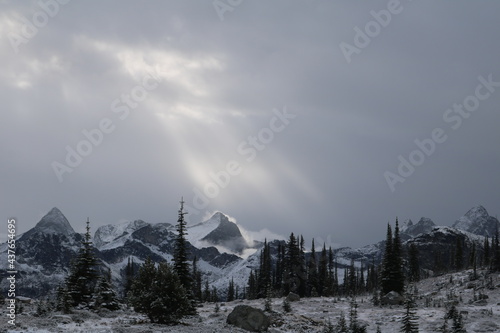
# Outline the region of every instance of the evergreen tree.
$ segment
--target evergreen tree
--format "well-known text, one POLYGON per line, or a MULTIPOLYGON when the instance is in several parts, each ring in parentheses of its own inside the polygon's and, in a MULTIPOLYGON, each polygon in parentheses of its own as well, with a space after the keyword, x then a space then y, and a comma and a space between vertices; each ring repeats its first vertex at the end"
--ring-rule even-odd
POLYGON ((177 235, 175 239, 174 251, 173 260, 174 264, 173 268, 180 280, 186 291, 191 293, 192 287, 192 281, 191 270, 189 266, 188 255, 187 243, 186 236, 187 235, 186 228, 186 224, 184 216, 188 213, 183 210, 184 202, 181 198, 180 204, 180 208, 178 212, 178 219, 176 228, 177 232, 177 235))
POLYGON ((235 295, 234 282, 233 277, 229 283, 227 295, 227 302, 230 302, 234 300, 235 299, 235 295))
POLYGON ((391 278, 392 261, 393 253, 393 247, 392 228, 388 222, 387 229, 387 233, 386 237, 385 250, 383 260, 381 275, 381 282, 382 294, 386 294, 393 290, 391 278))
POLYGON ((192 313, 192 303, 188 298, 187 293, 178 276, 171 266, 165 262, 160 263, 157 269, 153 262, 148 258, 140 268, 137 276, 132 285, 130 296, 130 301, 135 311, 146 314, 152 323, 169 324, 176 323, 183 317, 192 313))
POLYGON ((308 286, 307 295, 310 296, 318 296, 319 283, 316 256, 314 240, 314 238, 313 237, 312 242, 311 252, 310 254, 308 264, 308 272, 307 270, 308 275, 307 280, 308 286))
POLYGON ((402 254, 402 246, 400 237, 399 228, 398 218, 396 218, 395 227, 394 237, 393 242, 393 249, 392 253, 393 257, 393 269, 392 278, 394 283, 393 290, 401 294, 404 289, 404 283, 405 279, 403 271, 402 254))
POLYGON ((409 260, 408 261, 409 265, 408 274, 408 278, 409 282, 418 282, 420 279, 420 268, 419 261, 418 256, 419 258, 419 252, 415 244, 413 243, 411 244, 410 244, 408 252, 409 256, 409 260))
POLYGON ((115 292, 112 287, 111 282, 111 272, 108 268, 108 274, 101 276, 99 283, 97 287, 96 295, 96 299, 95 303, 97 308, 105 308, 109 310, 117 310, 120 308, 118 298, 115 292))
POLYGON ((493 252, 492 265, 491 264, 492 271, 496 272, 500 271, 500 244, 498 224, 497 223, 495 235, 492 248, 493 252))
POLYGON ((280 242, 278 243, 277 256, 274 284, 274 289, 278 292, 279 296, 283 294, 283 283, 285 267, 284 268, 285 260, 285 246, 280 242))
POLYGON ((393 237, 391 226, 388 224, 385 250, 382 267, 381 276, 381 284, 382 292, 384 295, 391 291, 395 291, 401 294, 404 289, 404 277, 402 263, 402 258, 401 241, 399 235, 399 227, 398 220, 396 217, 396 225, 394 235, 393 237))
POLYGON ((419 330, 418 325, 418 317, 416 316, 416 312, 415 308, 416 308, 414 297, 412 294, 407 294, 405 301, 405 312, 402 318, 402 326, 400 332, 407 333, 418 333, 419 330))
POLYGON ((203 302, 210 302, 210 297, 211 295, 209 285, 208 278, 205 282, 203 293, 203 302))
POLYGON ((462 242, 458 237, 456 241, 455 254, 454 261, 454 265, 453 265, 455 270, 458 271, 462 270, 464 266, 464 256, 462 242))
POLYGON ((328 292, 327 291, 327 286, 330 282, 328 278, 329 274, 328 267, 328 258, 325 244, 323 244, 323 247, 320 255, 318 269, 318 290, 319 296, 327 296, 328 292))
POLYGON ((270 247, 267 242, 267 239, 265 239, 264 246, 261 251, 260 260, 259 270, 257 284, 257 298, 262 298, 266 297, 269 288, 271 284, 272 265, 270 251, 270 247))
POLYGON ((348 295, 352 296, 356 295, 357 291, 357 286, 356 271, 354 263, 354 259, 351 259, 351 263, 348 270, 347 280, 344 282, 345 286, 345 289, 348 294, 348 295))
POLYGON ((129 256, 127 265, 125 270, 125 274, 124 293, 123 298, 126 298, 131 288, 132 283, 135 275, 133 258, 132 260, 129 256))
POLYGON ((490 249, 489 238, 487 237, 486 236, 484 242, 483 247, 483 251, 482 266, 487 268, 490 262, 490 249))
POLYGON ((359 323, 358 318, 357 310, 358 306, 354 298, 351 301, 350 305, 349 320, 349 333, 366 333, 366 326, 363 325, 359 323))
POLYGON ((87 220, 86 232, 79 253, 71 268, 69 275, 66 279, 65 288, 69 298, 71 306, 75 306, 79 305, 92 307, 95 288, 99 279, 99 275, 97 270, 99 263, 92 244, 90 232, 90 223, 88 219, 87 220))
POLYGON ((248 280, 246 296, 247 296, 247 299, 256 299, 258 294, 256 278, 255 277, 253 270, 250 273, 248 280))
POLYGON ((198 269, 197 261, 197 257, 195 256, 194 255, 192 266, 192 267, 193 289, 192 294, 195 300, 199 302, 203 302, 202 295, 202 278, 201 273, 198 269))
POLYGON ((344 313, 342 311, 336 326, 336 332, 339 333, 347 333, 349 332, 349 328, 348 328, 344 313))

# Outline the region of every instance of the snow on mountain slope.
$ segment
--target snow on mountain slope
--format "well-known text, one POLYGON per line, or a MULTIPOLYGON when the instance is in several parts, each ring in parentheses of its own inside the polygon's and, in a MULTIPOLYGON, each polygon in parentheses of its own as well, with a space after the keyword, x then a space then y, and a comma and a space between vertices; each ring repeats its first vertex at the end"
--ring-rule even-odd
POLYGON ((67 236, 75 234, 74 230, 66 218, 58 208, 54 207, 37 223, 35 227, 31 229, 22 235, 22 237, 27 237, 34 233, 39 232, 46 234, 61 234, 67 236))
POLYGON ((209 234, 219 226, 223 217, 223 213, 217 212, 209 219, 203 222, 187 227, 187 234, 186 239, 194 246, 199 248, 202 247, 207 246, 207 242, 200 240, 209 234))
POLYGON ((492 237, 495 235, 496 229, 500 227, 499 221, 494 217, 490 216, 484 207, 480 205, 478 205, 469 210, 466 214, 458 219, 453 225, 453 227, 462 230, 483 236, 492 237))
POLYGON ((128 221, 116 224, 110 224, 103 226, 99 227, 96 231, 94 235, 94 244, 97 249, 101 249, 106 246, 107 249, 113 247, 122 246, 126 238, 125 236, 131 234, 135 231, 149 224, 141 220, 136 220, 134 221, 128 221), (116 241, 120 239, 122 241, 116 241), (106 245, 112 245, 111 247, 106 245))

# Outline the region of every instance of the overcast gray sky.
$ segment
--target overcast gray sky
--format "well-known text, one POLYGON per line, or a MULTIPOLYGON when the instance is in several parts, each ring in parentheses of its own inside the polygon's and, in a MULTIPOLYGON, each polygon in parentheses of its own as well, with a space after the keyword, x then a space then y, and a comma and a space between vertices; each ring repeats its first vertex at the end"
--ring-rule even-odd
POLYGON ((265 228, 277 234, 302 233, 309 243, 312 237, 341 245, 361 246, 384 238, 386 222, 426 216, 443 225, 449 225, 474 205, 483 204, 492 216, 499 213, 500 163, 500 43, 500 3, 493 1, 302 1, 62 1, 0 1, 0 99, 1 210, 4 218, 18 217, 18 233, 29 229, 54 206, 60 208, 77 231, 83 231, 87 215, 94 226, 139 218, 149 222, 176 222, 179 197, 184 196, 192 224, 218 209, 235 218, 246 229, 257 231, 265 228), (402 167, 400 156, 413 165, 402 167), (452 107, 465 102, 467 110, 452 107), (425 143, 420 149, 414 140, 425 143))

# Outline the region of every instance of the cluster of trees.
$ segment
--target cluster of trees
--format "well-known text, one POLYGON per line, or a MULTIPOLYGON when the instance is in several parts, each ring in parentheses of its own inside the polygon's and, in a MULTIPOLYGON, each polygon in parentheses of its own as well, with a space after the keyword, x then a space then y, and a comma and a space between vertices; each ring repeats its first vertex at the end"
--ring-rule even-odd
POLYGON ((174 256, 172 265, 166 262, 162 262, 157 265, 149 259, 144 262, 141 266, 136 277, 132 279, 128 296, 129 303, 133 306, 135 311, 146 314, 151 321, 157 323, 168 324, 175 323, 184 316, 196 313, 196 299, 201 296, 201 291, 197 290, 198 280, 199 275, 196 266, 196 259, 192 269, 188 259, 188 255, 186 235, 186 222, 184 216, 186 213, 183 208, 184 202, 185 201, 181 200, 178 214, 177 229, 177 234, 174 246, 174 256))
POLYGON ((264 298, 268 295, 277 296, 285 295, 291 292, 295 293, 302 297, 307 296, 332 296, 338 293, 338 288, 337 268, 332 249, 327 249, 324 244, 321 252, 317 255, 313 239, 311 250, 306 256, 303 236, 296 237, 292 232, 287 242, 279 242, 277 248, 277 259, 273 261, 271 255, 271 248, 266 239, 261 251, 259 267, 257 270, 251 272, 248 281, 248 285, 245 292, 246 298, 252 299, 259 298, 264 298))
POLYGON ((105 308, 111 310, 115 310, 119 308, 119 300, 111 284, 111 273, 109 269, 104 269, 97 258, 91 241, 90 228, 90 221, 87 219, 86 231, 82 245, 77 256, 73 262, 69 274, 66 279, 64 284, 58 288, 56 300, 56 309, 66 312, 70 312, 72 308, 79 307, 94 309, 105 308))

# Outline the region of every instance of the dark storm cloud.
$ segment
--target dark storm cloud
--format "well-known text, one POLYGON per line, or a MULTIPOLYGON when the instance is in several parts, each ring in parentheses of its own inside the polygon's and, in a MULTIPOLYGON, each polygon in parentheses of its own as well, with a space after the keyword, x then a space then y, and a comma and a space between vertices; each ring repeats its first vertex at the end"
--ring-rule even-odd
POLYGON ((194 208, 195 188, 201 191, 212 180, 209 174, 224 171, 228 162, 235 160, 241 168, 206 206, 190 213, 192 222, 200 220, 207 212, 221 209, 250 230, 268 229, 285 235, 292 231, 346 245, 361 245, 382 239, 387 220, 429 217, 439 224, 448 225, 474 205, 483 204, 493 215, 498 213, 499 124, 500 91, 494 92, 455 131, 443 119, 445 111, 474 93, 480 75, 500 82, 497 14, 499 3, 400 1, 400 10, 348 63, 339 45, 344 42, 355 46, 355 27, 362 29, 393 1, 356 3, 321 1, 279 1, 263 4, 245 1, 220 18, 212 2, 148 1, 67 2, 14 53, 12 34, 22 34, 24 22, 43 9, 39 2, 2 1, 0 19, 2 72, 0 76, 2 182, 2 212, 19 217, 21 232, 30 228, 53 206, 58 206, 80 232, 88 215, 96 226, 139 218, 150 222, 175 221, 180 195, 194 208), (399 154, 406 158, 417 148, 413 140, 430 138, 434 128, 442 128, 448 138, 392 192, 383 175, 387 171, 397 173, 399 154), (68 146, 74 150, 86 138, 82 132, 97 129, 102 119, 109 119, 113 128, 81 163, 59 181, 53 169, 54 160, 64 165, 68 146), (249 154, 240 154, 237 148, 269 127, 276 111, 285 109, 295 117, 249 162, 249 154), (156 88, 144 89, 144 78, 153 74, 159 77, 156 88), (148 94, 127 105, 126 98, 144 91, 148 94))

